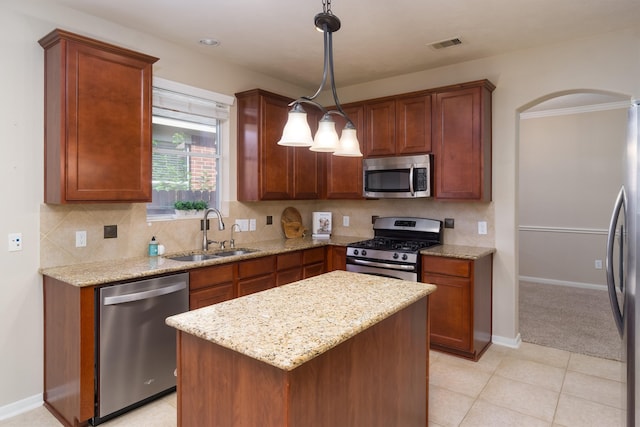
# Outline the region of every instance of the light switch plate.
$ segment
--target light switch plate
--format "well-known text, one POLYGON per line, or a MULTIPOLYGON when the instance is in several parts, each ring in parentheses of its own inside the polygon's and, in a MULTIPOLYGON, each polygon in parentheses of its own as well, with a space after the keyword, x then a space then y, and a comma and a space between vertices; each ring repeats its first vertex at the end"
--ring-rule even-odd
POLYGON ((8 236, 8 251, 21 251, 22 249, 22 237, 21 233, 9 233, 8 236))
POLYGON ((478 234, 481 235, 486 235, 487 233, 487 222, 485 221, 479 221, 478 224, 478 234))
POLYGON ((256 219, 250 219, 249 222, 249 231, 256 231, 256 219))
POLYGON ((350 221, 350 217, 348 216, 344 216, 342 217, 343 221, 343 226, 345 227, 349 227, 350 221))
POLYGON ((235 223, 240 227, 240 231, 245 231, 243 232, 249 231, 249 220, 247 219, 236 219, 235 223))
POLYGON ((76 242, 75 246, 78 247, 86 247, 87 245, 87 232, 85 231, 76 231, 76 242))

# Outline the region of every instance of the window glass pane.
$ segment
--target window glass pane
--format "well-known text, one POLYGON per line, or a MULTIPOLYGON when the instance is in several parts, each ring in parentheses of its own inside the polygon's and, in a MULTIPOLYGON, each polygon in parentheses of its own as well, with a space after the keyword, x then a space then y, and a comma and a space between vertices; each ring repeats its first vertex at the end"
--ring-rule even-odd
POLYGON ((210 207, 219 207, 220 145, 220 120, 193 114, 153 108, 153 127, 152 176, 153 202, 147 205, 147 213, 149 217, 175 215, 175 201, 204 201, 210 207))

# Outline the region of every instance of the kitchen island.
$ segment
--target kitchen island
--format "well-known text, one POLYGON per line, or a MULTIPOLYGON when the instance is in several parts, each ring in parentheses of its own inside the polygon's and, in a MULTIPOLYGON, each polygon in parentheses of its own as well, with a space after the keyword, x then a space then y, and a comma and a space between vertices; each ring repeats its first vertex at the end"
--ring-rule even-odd
POLYGON ((167 324, 177 329, 178 379, 178 425, 271 426, 427 426, 429 322, 427 296, 437 288, 432 285, 340 271, 335 271, 287 285, 167 318, 167 324))

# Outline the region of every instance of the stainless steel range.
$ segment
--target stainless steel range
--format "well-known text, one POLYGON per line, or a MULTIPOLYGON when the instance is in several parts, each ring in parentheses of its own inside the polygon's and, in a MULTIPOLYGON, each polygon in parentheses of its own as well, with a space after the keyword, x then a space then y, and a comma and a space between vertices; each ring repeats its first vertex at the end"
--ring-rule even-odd
POLYGON ((406 217, 379 217, 374 222, 374 239, 353 243, 347 246, 347 252, 346 267, 348 271, 377 275, 412 281, 418 281, 420 269, 420 250, 426 248, 442 244, 443 226, 442 221, 424 218, 406 217))

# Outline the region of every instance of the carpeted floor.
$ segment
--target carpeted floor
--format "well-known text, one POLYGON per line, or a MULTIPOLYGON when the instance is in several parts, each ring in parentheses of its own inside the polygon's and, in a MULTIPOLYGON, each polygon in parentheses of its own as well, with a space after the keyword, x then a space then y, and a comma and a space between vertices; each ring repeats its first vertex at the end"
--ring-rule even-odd
POLYGON ((520 282, 519 320, 522 341, 608 359, 620 360, 622 343, 615 326, 606 291, 554 285, 520 282))

